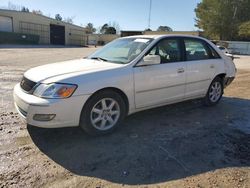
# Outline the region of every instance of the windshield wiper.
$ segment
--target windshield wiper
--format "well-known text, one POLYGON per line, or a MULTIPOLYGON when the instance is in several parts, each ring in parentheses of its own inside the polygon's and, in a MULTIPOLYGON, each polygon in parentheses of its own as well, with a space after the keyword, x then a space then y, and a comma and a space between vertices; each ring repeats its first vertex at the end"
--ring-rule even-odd
POLYGON ((98 57, 91 57, 91 59, 98 60, 99 61, 103 61, 107 62, 108 60, 104 58, 98 57))

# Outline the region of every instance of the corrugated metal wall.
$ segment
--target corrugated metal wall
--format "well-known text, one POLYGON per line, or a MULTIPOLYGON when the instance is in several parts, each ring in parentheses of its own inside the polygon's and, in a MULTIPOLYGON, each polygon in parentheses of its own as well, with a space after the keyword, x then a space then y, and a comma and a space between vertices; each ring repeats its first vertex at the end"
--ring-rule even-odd
POLYGON ((12 32, 13 30, 13 22, 11 17, 1 16, 0 17, 0 31, 7 32, 12 32))
POLYGON ((69 37, 69 41, 70 45, 75 45, 82 46, 86 45, 87 37, 87 35, 81 30, 74 29, 70 29, 69 37))
POLYGON ((49 44, 50 42, 50 38, 49 36, 50 30, 48 25, 38 24, 28 22, 24 22, 23 21, 19 22, 19 29, 20 33, 26 34, 30 34, 39 35, 40 37, 40 44, 49 44))
POLYGON ((232 52, 230 53, 239 54, 246 55, 250 55, 250 42, 242 42, 238 41, 240 42, 234 41, 227 41, 228 45, 228 49, 232 52))

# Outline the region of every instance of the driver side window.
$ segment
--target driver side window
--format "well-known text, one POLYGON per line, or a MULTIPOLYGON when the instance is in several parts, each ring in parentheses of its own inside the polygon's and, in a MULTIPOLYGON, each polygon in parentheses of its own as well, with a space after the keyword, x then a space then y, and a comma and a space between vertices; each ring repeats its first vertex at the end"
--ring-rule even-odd
POLYGON ((161 61, 162 65, 164 63, 178 62, 181 61, 181 52, 178 40, 176 39, 165 39, 161 41, 147 54, 152 55, 158 55, 161 57, 161 61))

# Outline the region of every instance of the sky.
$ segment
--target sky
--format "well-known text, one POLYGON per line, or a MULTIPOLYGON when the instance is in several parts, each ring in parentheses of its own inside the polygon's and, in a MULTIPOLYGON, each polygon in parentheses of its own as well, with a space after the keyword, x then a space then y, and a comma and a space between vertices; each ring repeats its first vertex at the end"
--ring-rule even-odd
MULTIPOLYGON (((90 22, 97 28, 106 23, 115 22, 119 24, 121 30, 143 30, 148 28, 149 6, 151 0, 69 0, 0 0, 0 8, 7 7, 9 2, 22 6, 28 7, 31 10, 41 10, 46 15, 52 17, 58 13, 64 18, 69 17, 73 17, 74 24, 83 26, 90 22)), ((194 10, 196 6, 202 0, 152 0, 151 25, 151 29, 155 30, 161 25, 165 26, 165 25, 169 26, 176 31, 189 31, 198 30, 195 26, 195 15, 194 10)))

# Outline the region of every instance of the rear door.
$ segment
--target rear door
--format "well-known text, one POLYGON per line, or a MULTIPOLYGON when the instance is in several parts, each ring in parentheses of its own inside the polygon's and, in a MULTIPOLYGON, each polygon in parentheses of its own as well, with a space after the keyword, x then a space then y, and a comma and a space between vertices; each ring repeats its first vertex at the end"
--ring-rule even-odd
POLYGON ((216 57, 215 51, 212 51, 211 47, 204 41, 200 39, 192 38, 184 38, 185 51, 186 55, 187 69, 186 73, 187 77, 185 96, 185 98, 191 98, 198 97, 202 95, 205 95, 210 84, 215 75, 215 72, 216 64, 218 60, 220 61, 218 53, 216 57))

